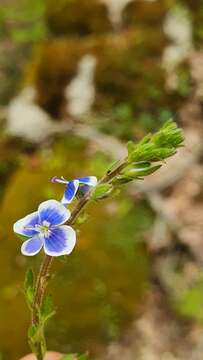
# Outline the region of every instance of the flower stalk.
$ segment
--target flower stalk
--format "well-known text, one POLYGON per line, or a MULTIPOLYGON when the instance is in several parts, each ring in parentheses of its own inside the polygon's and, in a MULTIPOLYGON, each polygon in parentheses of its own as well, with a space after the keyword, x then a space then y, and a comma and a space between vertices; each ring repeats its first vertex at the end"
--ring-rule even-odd
POLYGON ((75 231, 72 227, 84 209, 90 201, 97 201, 109 197, 115 188, 122 184, 135 180, 142 179, 156 171, 161 167, 165 159, 175 154, 178 147, 182 146, 184 138, 182 132, 173 121, 169 121, 154 135, 149 134, 137 144, 130 142, 128 144, 128 155, 123 160, 113 164, 98 183, 95 176, 83 177, 68 181, 63 178, 53 177, 51 182, 57 182, 65 185, 65 191, 61 202, 54 200, 49 200, 41 203, 37 211, 14 223, 14 232, 31 238, 23 243, 21 250, 24 255, 31 256, 35 255, 43 248, 45 253, 36 281, 31 270, 27 272, 25 283, 25 292, 27 301, 31 311, 31 325, 28 332, 29 343, 38 360, 43 360, 46 352, 46 341, 44 333, 46 322, 53 316, 55 312, 50 298, 46 296, 46 289, 50 277, 51 267, 55 256, 67 255, 71 253, 75 245, 76 239, 75 231), (64 206, 72 202, 75 197, 79 198, 71 212, 64 206))
MULTIPOLYGON (((40 325, 40 316, 39 316, 41 305, 42 307, 43 300, 50 276, 50 272, 54 257, 45 254, 41 264, 39 272, 36 281, 34 296, 33 304, 31 312, 32 314, 32 326, 39 327, 40 325)), ((33 348, 38 360, 43 360, 46 352, 47 347, 46 346, 46 342, 44 334, 44 328, 43 328, 37 341, 37 342, 32 343, 32 339, 30 339, 32 350, 33 348)), ((90 200, 91 198, 91 190, 86 195, 77 202, 72 212, 71 216, 67 223, 69 225, 73 225, 77 219, 81 212, 90 200)), ((127 166, 127 159, 114 170, 109 172, 103 177, 99 183, 101 185, 110 182, 114 177, 118 175, 123 168, 127 166)))

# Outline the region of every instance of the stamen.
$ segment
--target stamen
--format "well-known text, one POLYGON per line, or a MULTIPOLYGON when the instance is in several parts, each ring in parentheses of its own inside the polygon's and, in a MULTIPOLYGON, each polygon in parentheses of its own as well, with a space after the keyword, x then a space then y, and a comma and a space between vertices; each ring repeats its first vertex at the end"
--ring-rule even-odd
POLYGON ((61 176, 61 178, 56 177, 58 176, 53 176, 55 177, 52 177, 51 182, 54 183, 68 184, 68 180, 67 182, 63 176, 61 176))
POLYGON ((24 226, 24 229, 32 230, 36 230, 36 226, 38 225, 32 226, 27 225, 29 226, 24 226))

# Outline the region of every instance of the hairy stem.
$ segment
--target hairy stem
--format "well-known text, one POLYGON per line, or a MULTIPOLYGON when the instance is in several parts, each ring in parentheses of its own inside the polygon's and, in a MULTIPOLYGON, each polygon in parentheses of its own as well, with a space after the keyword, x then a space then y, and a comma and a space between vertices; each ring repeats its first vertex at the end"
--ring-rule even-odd
MULTIPOLYGON (((40 309, 42 305, 43 299, 45 292, 48 280, 49 272, 53 259, 54 258, 47 255, 45 255, 40 268, 37 278, 35 288, 35 290, 31 317, 32 315, 32 326, 38 327, 39 323, 40 323, 39 314, 40 309)), ((46 342, 44 334, 44 329, 42 325, 39 330, 39 334, 36 341, 31 340, 31 347, 35 353, 36 355, 38 360, 43 360, 46 353, 47 348, 46 347, 46 342)))
POLYGON ((116 167, 117 168, 109 172, 108 171, 106 175, 104 175, 104 176, 100 181, 99 183, 106 183, 110 182, 113 178, 120 174, 120 173, 128 164, 127 157, 121 164, 116 167))
MULTIPOLYGON (((53 257, 45 255, 42 262, 36 281, 35 289, 34 298, 32 309, 32 325, 37 326, 39 325, 39 311, 42 305, 46 289, 48 282, 51 266, 53 262, 53 257)), ((72 211, 71 216, 67 223, 69 225, 73 225, 77 219, 81 211, 82 211, 89 201, 91 192, 88 192, 85 196, 78 201, 72 211)), ((35 344, 31 344, 31 346, 34 351, 36 355, 38 360, 43 360, 46 352, 46 342, 44 334, 44 329, 42 329, 40 334, 39 339, 35 344)), ((108 183, 123 170, 127 164, 127 159, 125 159, 117 168, 113 170, 108 172, 99 182, 99 184, 108 183)))
POLYGON ((33 304, 32 313, 32 323, 33 325, 37 325, 39 319, 38 318, 38 311, 41 307, 45 291, 48 280, 49 272, 53 259, 53 257, 46 255, 45 255, 40 268, 37 278, 35 287, 35 291, 33 304))

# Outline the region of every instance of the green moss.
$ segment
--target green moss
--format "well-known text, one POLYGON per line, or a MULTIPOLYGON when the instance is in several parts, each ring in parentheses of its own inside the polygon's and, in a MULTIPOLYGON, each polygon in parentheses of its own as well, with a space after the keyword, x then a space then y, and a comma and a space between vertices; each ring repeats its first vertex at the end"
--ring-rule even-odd
POLYGON ((202 1, 197 1, 195 9, 191 7, 191 12, 193 21, 194 29, 194 40, 196 45, 201 49, 202 45, 203 37, 203 5, 202 1))
MULTIPOLYGON (((50 180, 53 174, 63 174, 67 177, 71 176, 75 177, 79 170, 78 165, 82 161, 85 167, 85 145, 83 141, 80 141, 76 138, 66 137, 55 144, 49 156, 48 157, 46 152, 36 153, 29 158, 25 158, 22 165, 12 176, 9 181, 5 190, 1 205, 1 220, 0 224, 1 234, 7 238, 13 237, 11 225, 18 218, 22 217, 25 213, 30 211, 37 206, 39 202, 43 200, 47 196, 51 198, 62 196, 63 188, 61 187, 51 185, 50 180)), ((12 247, 12 241, 8 242, 12 247)))
POLYGON ((67 41, 63 39, 59 39, 57 40, 47 41, 35 47, 32 61, 27 68, 26 73, 26 83, 34 83, 37 91, 37 100, 39 105, 41 106, 55 117, 61 116, 63 112, 64 98, 64 88, 76 73, 79 60, 84 53, 84 47, 82 42, 76 42, 72 40, 67 41))
POLYGON ((95 76, 96 94, 95 109, 104 111, 116 104, 127 102, 137 109, 150 106, 155 109, 157 96, 163 97, 162 92, 164 84, 164 73, 157 62, 157 58, 161 53, 162 47, 164 43, 164 38, 155 32, 151 32, 150 43, 147 34, 132 31, 127 34, 104 37, 92 37, 82 41, 78 41, 61 39, 50 41, 44 43, 36 49, 33 62, 29 67, 28 76, 29 80, 34 80, 37 90, 39 104, 55 116, 63 114, 64 94, 64 88, 73 77, 76 74, 78 63, 82 56, 89 53, 95 55, 97 59, 97 64, 95 76))
POLYGON ((203 322, 203 284, 202 280, 195 285, 182 293, 180 297, 176 300, 174 305, 178 315, 180 315, 186 318, 196 320, 202 322, 203 322))
MULTIPOLYGON (((135 134, 142 125, 143 117, 148 122, 147 129, 159 126, 163 114, 170 109, 170 113, 174 114, 190 92, 190 79, 187 64, 180 65, 178 71, 178 88, 172 92, 168 92, 166 88, 166 74, 161 65, 161 61, 164 48, 167 44, 167 40, 164 35, 158 19, 163 20, 167 9, 173 6, 173 0, 160 2, 148 2, 134 1, 127 6, 124 12, 124 23, 129 24, 129 29, 120 33, 99 34, 95 32, 93 35, 75 39, 68 37, 51 39, 38 46, 28 70, 28 77, 37 87, 38 103, 55 118, 63 118, 66 110, 66 100, 64 96, 64 89, 77 73, 79 62, 84 55, 89 54, 95 55, 97 61, 94 79, 96 92, 93 107, 95 118, 98 118, 98 127, 106 132, 114 134, 122 138, 127 139, 135 134), (120 112, 123 108, 129 110, 127 116, 120 112), (118 121, 116 118, 119 112, 118 121)), ((77 0, 59 2, 59 9, 66 17, 67 13, 74 18, 71 12, 60 10, 76 6, 77 0)), ((46 5, 55 12, 55 7, 51 5, 51 0, 46 5)), ((85 12, 81 15, 85 20, 85 12)), ((88 8, 88 1, 84 6, 88 8)))
POLYGON ((137 110, 151 106, 151 110, 156 107, 156 97, 164 98, 160 91, 164 86, 164 74, 156 58, 160 56, 164 42, 164 38, 159 33, 151 31, 151 35, 150 42, 147 33, 133 31, 112 40, 107 45, 100 48, 101 51, 98 57, 98 64, 96 70, 95 79, 97 91, 96 108, 105 110, 119 103, 126 103, 130 104, 132 108, 137 110), (157 93, 156 89, 160 89, 157 93))
POLYGON ((77 73, 79 61, 85 54, 91 54, 96 57, 97 63, 94 77, 96 93, 93 108, 100 128, 124 138, 129 138, 129 134, 137 132, 138 119, 144 113, 150 114, 153 119, 158 118, 164 109, 176 110, 189 91, 187 73, 180 70, 180 85, 176 92, 168 93, 165 87, 165 73, 161 66, 161 58, 166 41, 162 33, 156 30, 149 30, 144 30, 133 30, 119 34, 114 34, 106 36, 94 36, 78 40, 61 38, 47 41, 37 47, 27 73, 28 82, 34 82, 37 90, 38 103, 53 116, 60 119, 64 117, 66 102, 64 95, 64 89, 77 73), (126 122, 125 126, 119 126, 123 121, 123 108, 130 110, 130 116, 124 116, 126 122), (118 121, 114 121, 115 116, 120 108, 122 113, 118 121), (105 120, 102 125, 102 116, 105 120))
POLYGON ((0 197, 3 195, 4 189, 9 179, 13 172, 15 172, 16 168, 19 164, 20 160, 20 156, 21 152, 28 152, 32 151, 32 145, 25 144, 22 140, 13 138, 8 138, 5 134, 4 136, 2 131, 2 135, 0 137, 0 197))

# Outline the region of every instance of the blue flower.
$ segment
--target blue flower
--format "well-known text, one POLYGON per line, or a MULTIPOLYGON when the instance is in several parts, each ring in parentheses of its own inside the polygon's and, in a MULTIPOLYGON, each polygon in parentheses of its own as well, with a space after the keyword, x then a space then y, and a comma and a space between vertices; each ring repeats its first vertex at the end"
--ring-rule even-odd
POLYGON ((88 192, 90 188, 96 186, 97 184, 97 178, 94 176, 88 176, 79 178, 69 181, 65 180, 63 177, 59 178, 55 176, 56 177, 53 177, 51 181, 61 183, 66 185, 65 190, 63 197, 61 201, 64 205, 71 203, 75 196, 78 195, 84 195, 88 192))
POLYGON ((61 203, 55 200, 49 200, 40 204, 37 211, 30 214, 19 220, 15 223, 13 228, 15 233, 31 238, 23 243, 21 249, 22 254, 29 256, 36 255, 43 247, 46 254, 50 256, 56 256, 67 255, 71 253, 76 243, 76 234, 72 227, 63 224, 70 218, 70 211, 61 203))

